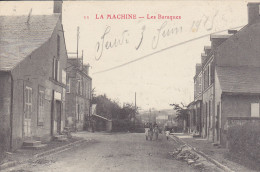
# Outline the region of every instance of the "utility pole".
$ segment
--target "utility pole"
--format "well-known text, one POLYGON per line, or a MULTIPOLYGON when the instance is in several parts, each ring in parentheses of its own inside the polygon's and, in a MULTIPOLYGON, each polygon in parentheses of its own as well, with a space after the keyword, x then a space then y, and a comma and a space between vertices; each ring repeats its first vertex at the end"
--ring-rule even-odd
POLYGON ((79 44, 79 25, 77 28, 77 61, 79 66, 79 58, 78 56, 79 52, 78 54, 79 44))
POLYGON ((82 70, 83 68, 83 49, 82 51, 82 70))
POLYGON ((134 120, 134 128, 135 126, 135 120, 137 111, 136 102, 136 91, 135 94, 135 107, 134 120))

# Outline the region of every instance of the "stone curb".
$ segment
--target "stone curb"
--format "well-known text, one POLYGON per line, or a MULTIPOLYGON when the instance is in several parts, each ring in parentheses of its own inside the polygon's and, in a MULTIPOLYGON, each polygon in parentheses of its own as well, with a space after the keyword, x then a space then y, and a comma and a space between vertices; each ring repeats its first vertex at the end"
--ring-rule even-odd
POLYGON ((220 163, 214 159, 202 152, 198 150, 181 139, 177 136, 173 135, 171 138, 175 140, 174 138, 178 139, 180 143, 181 141, 182 143, 187 145, 188 146, 197 153, 199 154, 209 161, 214 164, 218 167, 225 171, 230 172, 235 172, 226 166, 220 163))
MULTIPOLYGON (((77 141, 63 146, 52 149, 38 154, 33 155, 33 159, 34 158, 37 158, 47 156, 53 154, 62 150, 62 149, 66 149, 66 150, 64 150, 65 152, 67 149, 66 148, 73 146, 77 146, 84 142, 87 142, 91 140, 87 140, 83 139, 78 141, 77 141)), ((19 164, 20 165, 27 162, 32 159, 32 158, 28 158, 30 159, 27 159, 21 162, 14 161, 5 163, 1 165, 0 166, 0 171, 5 169, 13 167, 19 164)))
POLYGON ((17 162, 15 161, 11 161, 13 162, 7 162, 0 165, 0 171, 8 168, 13 167, 17 165, 17 162))
POLYGON ((36 154, 32 157, 37 158, 44 156, 49 155, 53 153, 57 152, 61 150, 71 146, 73 145, 77 146, 76 145, 86 141, 90 141, 88 140, 83 140, 85 139, 81 140, 80 140, 66 145, 52 149, 42 153, 36 154))

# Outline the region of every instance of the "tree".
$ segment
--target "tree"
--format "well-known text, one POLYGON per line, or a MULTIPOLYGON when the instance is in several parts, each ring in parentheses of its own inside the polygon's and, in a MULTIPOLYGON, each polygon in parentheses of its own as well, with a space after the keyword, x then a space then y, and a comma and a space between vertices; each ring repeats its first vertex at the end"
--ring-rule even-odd
POLYGON ((181 106, 178 104, 170 104, 176 112, 177 117, 176 118, 176 119, 179 124, 182 123, 183 123, 183 130, 186 130, 186 124, 184 124, 188 121, 189 113, 189 109, 182 103, 181 102, 181 106))

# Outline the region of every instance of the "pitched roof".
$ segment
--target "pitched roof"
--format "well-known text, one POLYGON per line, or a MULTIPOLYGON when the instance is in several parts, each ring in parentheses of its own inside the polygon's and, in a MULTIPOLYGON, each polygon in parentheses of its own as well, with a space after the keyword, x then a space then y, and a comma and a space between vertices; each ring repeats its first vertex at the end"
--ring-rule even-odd
POLYGON ((24 59, 43 44, 50 38, 55 27, 58 21, 60 14, 54 14, 50 15, 34 15, 30 16, 29 22, 27 22, 29 16, 0 16, 0 71, 7 71, 11 70, 24 59))
POLYGON ((216 68, 217 74, 217 76, 219 80, 221 88, 223 92, 232 93, 249 93, 247 94, 256 93, 260 93, 260 67, 251 67, 247 66, 239 67, 223 67, 217 66, 216 68))

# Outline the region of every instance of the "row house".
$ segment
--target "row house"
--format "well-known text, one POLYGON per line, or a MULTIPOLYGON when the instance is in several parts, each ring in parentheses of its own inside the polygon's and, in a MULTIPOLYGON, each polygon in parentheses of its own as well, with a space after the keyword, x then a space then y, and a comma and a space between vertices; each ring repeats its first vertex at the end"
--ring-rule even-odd
MULTIPOLYGON (((260 14, 259 7, 260 3, 248 3, 248 24, 238 31, 230 30, 228 35, 210 35, 211 45, 204 47, 204 52, 201 57, 201 80, 199 84, 201 86, 201 90, 197 90, 198 81, 194 79, 195 91, 194 101, 197 100, 197 96, 201 97, 202 103, 202 109, 201 114, 197 114, 197 116, 201 115, 201 120, 196 123, 197 126, 201 126, 201 136, 211 141, 225 146, 227 137, 227 117, 260 117, 259 113, 260 109, 259 105, 260 101, 260 51, 259 47, 260 43, 260 14)), ((194 78, 197 78, 197 73, 194 78)))
POLYGON ((70 128, 75 131, 80 131, 84 129, 82 128, 88 129, 84 127, 91 127, 90 126, 90 124, 87 126, 87 121, 91 120, 89 118, 91 114, 91 101, 92 79, 89 75, 89 65, 84 65, 83 62, 83 57, 80 59, 74 57, 69 57, 67 65, 67 79, 66 102, 66 126, 70 128))
POLYGON ((202 67, 201 64, 196 64, 196 68, 195 70, 196 72, 194 78, 194 101, 192 102, 188 105, 189 113, 187 124, 188 132, 196 134, 201 135, 202 131, 201 117, 202 103, 202 69, 201 71, 202 67))
POLYGON ((67 53, 65 43, 62 21, 62 1, 55 1, 53 15, 41 15, 17 16, 0 16, 0 107, 0 131, 2 136, 5 136, 9 150, 14 150, 20 147, 23 143, 29 140, 48 140, 52 137, 61 133, 65 124, 65 106, 66 84, 66 75, 67 53))

